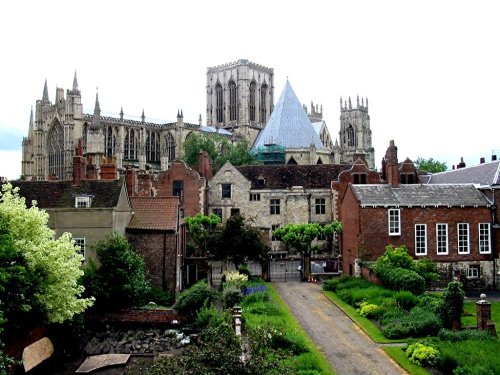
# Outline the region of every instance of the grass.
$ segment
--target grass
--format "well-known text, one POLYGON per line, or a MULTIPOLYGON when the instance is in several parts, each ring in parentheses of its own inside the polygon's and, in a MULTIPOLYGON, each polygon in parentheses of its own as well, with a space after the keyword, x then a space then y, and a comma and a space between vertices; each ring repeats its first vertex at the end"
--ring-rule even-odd
MULTIPOLYGON (((462 316, 462 326, 477 326, 476 311, 476 301, 464 302, 464 310, 468 316, 462 316)), ((494 321, 497 334, 500 338, 500 301, 492 301, 491 304, 491 308, 492 320, 494 321)))
POLYGON ((277 328, 282 328, 289 332, 297 332, 303 338, 306 345, 310 352, 302 354, 296 359, 300 363, 306 364, 309 362, 316 362, 318 366, 321 370, 321 374, 330 375, 336 374, 324 355, 313 342, 293 315, 288 307, 270 283, 265 283, 273 303, 277 308, 278 314, 274 315, 264 314, 258 314, 244 313, 244 317, 248 326, 271 325, 277 328))
POLYGON ((360 315, 359 314, 354 307, 353 307, 339 299, 337 295, 333 292, 329 291, 323 291, 324 295, 328 298, 335 304, 359 326, 374 342, 379 343, 403 343, 407 340, 395 339, 389 339, 385 337, 377 326, 370 320, 360 315))
POLYGON ((409 361, 408 358, 404 352, 401 347, 385 347, 384 350, 389 356, 410 374, 415 375, 427 375, 432 374, 424 368, 409 361))

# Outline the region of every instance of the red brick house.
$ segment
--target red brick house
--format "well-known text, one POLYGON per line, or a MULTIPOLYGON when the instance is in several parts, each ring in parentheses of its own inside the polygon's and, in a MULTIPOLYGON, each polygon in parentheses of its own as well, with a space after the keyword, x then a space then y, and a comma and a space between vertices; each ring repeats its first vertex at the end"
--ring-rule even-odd
POLYGON ((126 230, 126 235, 129 242, 144 258, 149 277, 154 286, 173 292, 179 291, 181 277, 180 273, 181 251, 179 237, 179 197, 140 197, 130 197, 133 213, 126 230))
POLYGON ((343 270, 345 274, 359 274, 359 262, 364 264, 374 261, 383 254, 388 243, 397 246, 405 245, 415 259, 425 256, 438 263, 442 279, 450 279, 454 276, 460 276, 471 286, 483 287, 494 285, 496 276, 495 249, 492 237, 492 204, 485 196, 471 184, 446 184, 426 185, 418 184, 416 172, 408 159, 402 164, 397 163, 397 150, 392 141, 383 163, 385 168, 382 174, 386 184, 350 184, 341 199, 340 215, 343 225, 342 242, 343 270), (407 175, 402 178, 401 172, 407 175))

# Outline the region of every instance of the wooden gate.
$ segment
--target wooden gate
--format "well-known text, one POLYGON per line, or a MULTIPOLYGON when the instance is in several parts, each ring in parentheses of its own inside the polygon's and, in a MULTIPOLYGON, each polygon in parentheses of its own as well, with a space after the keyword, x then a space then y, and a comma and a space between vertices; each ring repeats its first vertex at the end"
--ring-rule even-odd
POLYGON ((271 260, 269 263, 269 275, 272 282, 300 281, 301 281, 301 274, 299 266, 301 265, 301 260, 292 260, 278 259, 276 260, 271 260))

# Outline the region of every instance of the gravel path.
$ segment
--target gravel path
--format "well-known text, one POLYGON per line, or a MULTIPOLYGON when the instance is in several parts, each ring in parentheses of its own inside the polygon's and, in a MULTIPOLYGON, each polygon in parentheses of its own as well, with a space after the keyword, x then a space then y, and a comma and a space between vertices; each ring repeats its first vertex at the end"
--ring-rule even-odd
POLYGON ((273 283, 273 285, 291 310, 302 326, 319 348, 326 356, 338 375, 366 375, 370 374, 398 375, 407 373, 401 368, 350 319, 336 306, 321 293, 321 286, 316 284, 296 282, 288 282, 286 283, 273 283))

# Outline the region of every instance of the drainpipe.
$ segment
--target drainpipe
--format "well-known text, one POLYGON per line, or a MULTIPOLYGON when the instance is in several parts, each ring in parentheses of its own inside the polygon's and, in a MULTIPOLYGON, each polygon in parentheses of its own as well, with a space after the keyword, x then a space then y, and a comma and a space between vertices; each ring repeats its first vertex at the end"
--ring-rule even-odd
POLYGON ((495 290, 497 289, 496 280, 496 263, 497 253, 495 233, 496 231, 499 227, 496 223, 496 209, 497 209, 495 201, 495 188, 491 186, 492 196, 492 200, 491 213, 492 211, 491 239, 493 250, 492 248, 493 260, 493 286, 495 290))

